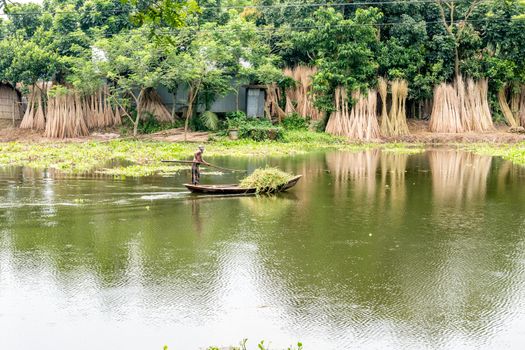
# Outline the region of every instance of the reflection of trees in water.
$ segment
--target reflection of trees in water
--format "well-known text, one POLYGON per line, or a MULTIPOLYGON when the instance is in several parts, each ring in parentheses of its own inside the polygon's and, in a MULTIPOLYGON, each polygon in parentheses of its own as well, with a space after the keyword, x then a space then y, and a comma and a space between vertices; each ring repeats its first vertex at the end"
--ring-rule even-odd
POLYGON ((350 196, 348 192, 348 188, 352 189, 354 194, 352 196, 355 200, 362 200, 365 196, 374 207, 381 208, 389 204, 391 208, 397 212, 403 209, 406 195, 406 191, 405 174, 409 155, 392 152, 386 152, 375 149, 362 152, 351 153, 345 152, 326 154, 326 161, 331 172, 333 178, 336 195, 340 198, 350 196), (378 169, 380 169, 380 181, 378 181, 377 176, 378 169))
POLYGON ((391 205, 391 207, 395 215, 401 215, 400 211, 403 211, 405 206, 406 192, 406 183, 405 176, 409 154, 405 154, 388 152, 382 152, 381 157, 381 186, 379 203, 385 203, 386 205, 388 198, 391 205))
MULTIPOLYGON (((140 299, 148 309, 159 306, 159 312, 182 313, 191 309, 188 320, 204 319, 223 307, 238 306, 238 300, 248 293, 248 307, 262 299, 262 305, 269 305, 268 312, 279 313, 280 322, 308 327, 325 325, 328 336, 342 334, 352 327, 366 336, 383 329, 378 323, 404 334, 398 338, 438 338, 452 329, 470 336, 473 325, 490 326, 502 308, 497 302, 508 301, 517 281, 522 280, 517 272, 515 250, 522 249, 517 235, 508 235, 518 226, 509 210, 482 226, 491 235, 482 235, 479 223, 465 227, 460 240, 457 232, 430 225, 424 219, 433 208, 429 197, 411 204, 412 193, 406 191, 405 181, 408 156, 372 151, 368 154, 326 155, 334 184, 356 191, 338 191, 336 196, 356 199, 346 202, 334 199, 334 194, 326 190, 327 179, 319 176, 319 183, 299 194, 300 202, 286 196, 212 199, 177 202, 173 201, 119 205, 112 203, 74 207, 57 207, 58 226, 27 225, 29 212, 17 211, 18 221, 9 224, 13 243, 11 249, 26 252, 52 267, 63 284, 79 283, 70 277, 94 275, 99 288, 137 286, 137 294, 122 297, 140 299), (356 205, 363 196, 371 198, 361 217, 356 205), (392 222, 408 204, 409 211, 404 222, 392 222), (303 197, 308 197, 308 209, 297 216, 303 197), (384 204, 391 199, 391 209, 384 204), (196 236, 200 226, 204 233, 196 236), (376 175, 379 165, 381 178, 376 175)), ((475 187, 469 181, 479 185, 483 176, 471 174, 473 166, 469 166, 459 175, 451 176, 452 170, 445 169, 445 179, 461 179, 460 184, 475 187)), ((499 172, 509 182, 520 174, 518 170, 505 171, 503 166, 499 172)), ((77 190, 58 184, 53 191, 64 194, 77 190)), ((512 196, 524 195, 522 190, 518 193, 502 192, 503 204, 512 196)), ((423 188, 430 188, 430 177, 422 178, 423 188)), ((120 306, 108 299, 102 301, 118 310, 120 306)), ((455 191, 469 192, 451 184, 455 191)), ((434 160, 433 169, 442 165, 434 160)), ((44 190, 40 183, 35 193, 44 190)))
POLYGON ((370 198, 375 195, 376 187, 376 173, 380 158, 380 150, 376 149, 360 152, 344 152, 330 153, 326 154, 326 161, 333 179, 336 196, 341 197, 346 197, 348 186, 355 190, 357 196, 370 198))
MULTIPOLYGON (((474 201, 485 198, 491 163, 490 158, 446 151, 446 155, 434 154, 429 157, 432 169, 443 170, 430 177, 424 172, 406 174, 409 156, 385 153, 380 155, 378 166, 375 153, 341 154, 327 154, 327 162, 336 191, 336 200, 318 202, 309 216, 301 216, 301 222, 290 221, 291 225, 313 228, 306 239, 291 235, 282 241, 273 229, 268 231, 269 237, 263 261, 270 271, 278 261, 283 264, 278 276, 280 289, 285 293, 295 292, 282 299, 283 308, 309 322, 318 315, 307 311, 319 310, 328 329, 333 330, 341 325, 341 320, 357 325, 360 331, 370 325, 370 332, 376 331, 373 320, 384 320, 402 333, 401 338, 408 336, 435 345, 448 337, 471 336, 474 343, 482 338, 491 325, 502 325, 506 309, 501 304, 509 301, 516 292, 516 281, 521 280, 522 270, 515 259, 508 256, 519 250, 521 237, 507 237, 519 224, 510 219, 516 214, 508 211, 500 215, 477 215, 471 212, 458 212, 455 219, 445 214, 441 225, 428 220, 434 209, 432 197, 425 195, 432 188, 439 201, 461 198, 474 201), (417 175, 417 187, 407 192, 406 179, 417 175), (375 169, 380 165, 381 180, 375 176, 375 169), (431 182, 441 181, 441 188, 431 182), (363 205, 363 196, 370 199, 363 205), (391 207, 385 205, 391 199, 391 207), (341 201, 342 196, 350 200, 341 201)), ((503 202, 516 195, 506 191, 503 202)))
POLYGON ((449 202, 459 205, 463 202, 467 204, 471 202, 484 199, 486 194, 488 175, 490 171, 493 157, 477 155, 471 153, 454 150, 430 150, 428 156, 432 175, 433 197, 436 202, 442 204, 449 202))
POLYGON ((515 187, 516 185, 521 186, 525 179, 525 167, 518 165, 514 164, 510 161, 500 160, 497 176, 497 184, 498 194, 515 187))
MULTIPOLYGON (((496 277, 497 271, 506 271, 507 276, 518 273, 513 259, 508 259, 508 253, 512 254, 515 245, 521 245, 520 237, 510 237, 516 226, 510 218, 515 214, 507 207, 503 213, 492 205, 491 197, 498 194, 489 190, 492 183, 491 176, 493 158, 455 150, 428 150, 428 155, 432 184, 431 220, 426 238, 433 243, 435 250, 428 250, 426 260, 421 256, 421 263, 413 266, 405 266, 405 273, 410 272, 422 277, 404 285, 406 296, 414 300, 411 304, 413 317, 419 322, 430 320, 437 323, 443 319, 460 333, 475 334, 475 336, 491 336, 491 325, 505 322, 506 306, 508 299, 513 297, 515 285, 513 278, 496 277), (424 294, 426 299, 412 297, 424 294)), ((437 333, 429 336, 437 338, 453 332, 447 327, 436 327, 437 333)), ((505 203, 516 194, 502 193, 505 203)))

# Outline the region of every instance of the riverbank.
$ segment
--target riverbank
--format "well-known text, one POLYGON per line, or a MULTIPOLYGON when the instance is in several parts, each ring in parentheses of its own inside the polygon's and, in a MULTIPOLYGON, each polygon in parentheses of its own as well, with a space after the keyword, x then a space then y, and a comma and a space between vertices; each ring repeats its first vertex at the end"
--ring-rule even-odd
MULTIPOLYGON (((171 159, 191 159, 196 147, 196 143, 135 140, 98 140, 91 140, 83 142, 8 142, 0 143, 0 166, 24 166, 40 169, 54 169, 65 174, 81 174, 93 172, 100 174, 137 177, 152 175, 169 175, 187 167, 163 163, 160 161, 171 159)), ((281 142, 257 142, 249 140, 242 140, 232 141, 224 138, 208 141, 206 145, 205 157, 229 156, 236 157, 291 156, 326 150, 340 150, 357 151, 377 147, 382 147, 394 152, 406 152, 410 153, 423 151, 419 145, 408 145, 395 143, 389 144, 376 144, 372 143, 360 144, 348 143, 343 139, 320 133, 306 132, 288 132, 285 140, 281 142)))
MULTIPOLYGON (((375 140, 374 143, 396 143, 417 144, 436 145, 466 143, 516 144, 515 143, 525 142, 525 134, 509 133, 509 127, 505 125, 496 125, 495 130, 491 132, 481 133, 460 133, 456 134, 440 133, 433 133, 427 130, 429 122, 424 120, 408 120, 410 135, 392 138, 384 138, 380 140, 375 140)), ((119 129, 109 129, 102 131, 93 133, 88 136, 62 140, 55 140, 44 137, 42 132, 25 129, 13 128, 7 128, 5 129, 0 129, 0 142, 45 143, 68 143, 98 141, 121 140, 133 139, 131 137, 119 135, 119 129)), ((136 139, 143 141, 176 142, 181 142, 185 141, 184 132, 182 128, 171 129, 149 134, 138 135, 136 139)), ((206 132, 189 132, 187 136, 187 142, 205 143, 214 136, 206 132)))
MULTIPOLYGON (((196 147, 195 142, 170 142, 153 139, 92 139, 77 139, 68 142, 52 140, 0 142, 0 166, 24 166, 37 169, 53 169, 59 173, 69 175, 93 173, 106 175, 139 177, 154 175, 170 175, 188 167, 160 162, 169 159, 191 159, 196 147)), ((381 148, 392 152, 413 153, 422 152, 427 146, 444 145, 467 150, 482 155, 500 156, 518 164, 525 165, 525 141, 521 140, 522 135, 514 135, 513 142, 505 143, 486 141, 467 142, 455 141, 459 138, 445 139, 440 142, 399 142, 393 139, 386 142, 364 143, 350 143, 344 139, 321 133, 298 131, 288 131, 283 141, 277 142, 257 142, 249 140, 232 141, 225 138, 212 138, 206 142, 206 157, 228 156, 237 157, 291 156, 328 150, 360 151, 372 148, 381 148)))

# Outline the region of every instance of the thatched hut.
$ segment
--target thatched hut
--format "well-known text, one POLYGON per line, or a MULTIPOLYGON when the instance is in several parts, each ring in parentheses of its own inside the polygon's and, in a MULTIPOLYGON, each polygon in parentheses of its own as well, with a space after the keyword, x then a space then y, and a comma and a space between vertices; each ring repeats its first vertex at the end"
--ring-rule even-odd
POLYGON ((14 87, 11 84, 7 83, 0 82, 0 128, 13 125, 19 123, 22 116, 22 96, 20 92, 14 87))

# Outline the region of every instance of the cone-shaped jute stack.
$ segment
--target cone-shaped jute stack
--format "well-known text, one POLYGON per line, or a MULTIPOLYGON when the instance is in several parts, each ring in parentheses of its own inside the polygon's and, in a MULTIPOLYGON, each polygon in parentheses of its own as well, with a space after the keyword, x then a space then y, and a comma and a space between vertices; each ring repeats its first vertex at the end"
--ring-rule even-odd
POLYGON ((458 133, 474 131, 477 132, 484 132, 493 130, 494 128, 488 102, 488 81, 484 79, 477 81, 468 78, 466 85, 462 76, 458 76, 453 84, 442 83, 434 89, 434 95, 433 108, 430 123, 430 129, 432 132, 453 133, 458 133))
POLYGON ((358 91, 352 92, 352 98, 355 103, 353 107, 350 107, 346 89, 342 87, 338 87, 335 92, 335 110, 331 115, 326 127, 326 131, 331 134, 339 136, 344 136, 350 139, 359 140, 369 140, 376 139, 380 137, 379 127, 376 114, 377 100, 377 91, 371 90, 365 95, 358 91))

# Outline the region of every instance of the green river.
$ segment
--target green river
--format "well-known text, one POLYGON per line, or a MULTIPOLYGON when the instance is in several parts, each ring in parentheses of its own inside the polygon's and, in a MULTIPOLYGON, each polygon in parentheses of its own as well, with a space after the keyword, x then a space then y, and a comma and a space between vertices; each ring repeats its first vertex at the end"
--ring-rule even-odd
MULTIPOLYGON (((67 177, 51 171, 16 168, 0 168, 0 349, 12 350, 103 349, 161 349, 166 343, 170 349, 201 349, 211 345, 228 346, 247 338, 252 347, 263 338, 275 350, 302 342, 306 349, 524 349, 525 335, 525 169, 500 159, 437 148, 414 156, 377 150, 358 153, 331 152, 284 158, 216 158, 207 160, 229 168, 253 169, 268 164, 304 176, 291 192, 272 197, 215 197, 190 195, 182 185, 189 178, 189 171, 173 177, 125 179, 97 176, 67 177)), ((238 181, 240 174, 203 173, 203 183, 230 183, 238 181)))

